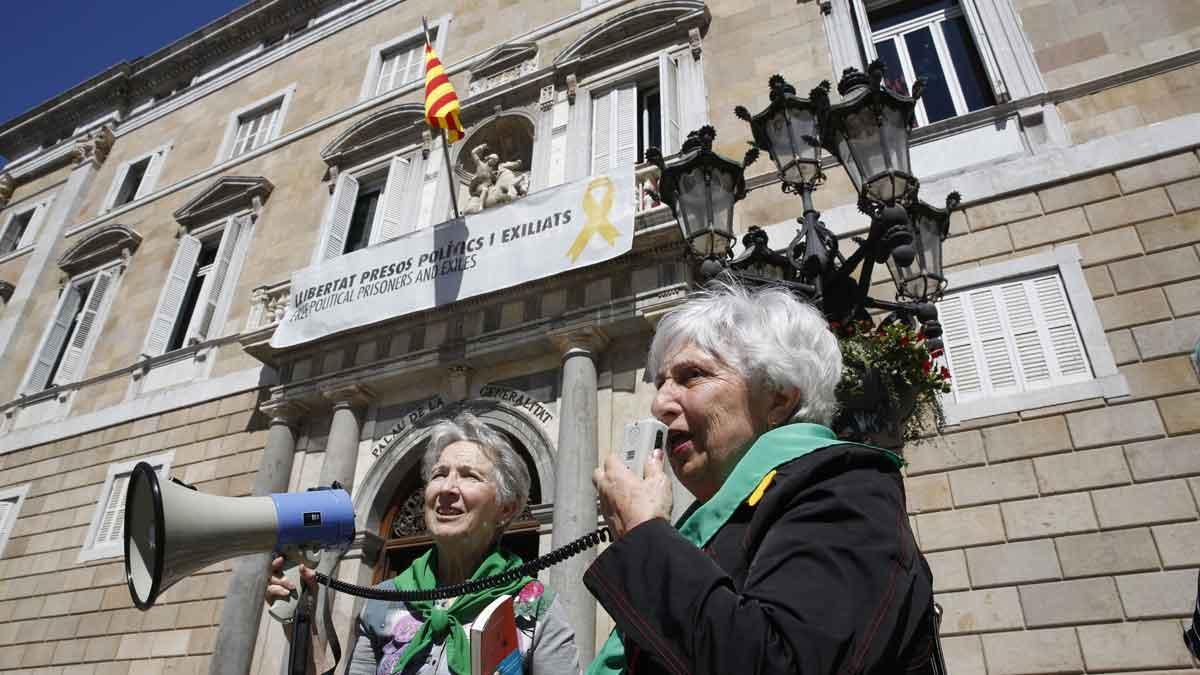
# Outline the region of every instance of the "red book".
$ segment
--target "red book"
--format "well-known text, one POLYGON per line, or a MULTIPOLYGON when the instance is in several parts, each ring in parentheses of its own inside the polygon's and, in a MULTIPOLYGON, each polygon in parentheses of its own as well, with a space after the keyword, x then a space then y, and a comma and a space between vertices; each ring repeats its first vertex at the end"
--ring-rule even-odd
POLYGON ((523 664, 520 652, 512 598, 506 595, 495 600, 482 610, 471 625, 470 634, 472 662, 472 675, 523 675, 523 664))

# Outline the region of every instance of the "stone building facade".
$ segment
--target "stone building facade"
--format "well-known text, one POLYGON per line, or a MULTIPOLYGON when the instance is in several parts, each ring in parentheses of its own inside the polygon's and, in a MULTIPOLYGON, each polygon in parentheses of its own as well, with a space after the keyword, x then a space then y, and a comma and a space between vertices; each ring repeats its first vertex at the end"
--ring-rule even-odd
MULTIPOLYGON (((878 56, 906 75, 935 73, 914 137, 914 167, 930 204, 955 189, 964 195, 944 251, 951 285, 941 308, 954 383, 944 433, 907 449, 909 511, 934 573, 951 673, 1186 672, 1196 669, 1179 637, 1193 606, 1200 555, 1200 393, 1195 352, 1200 328, 1200 6, 1191 0, 775 0, 256 0, 154 54, 115 66, 0 127, 0 253, 0 673, 279 672, 284 640, 251 591, 263 584, 262 556, 214 565, 176 585, 147 613, 131 607, 119 548, 125 474, 143 458, 207 493, 234 496, 303 489, 337 479, 352 487, 361 535, 338 569, 340 577, 369 583, 397 568, 426 542, 410 500, 427 425, 457 410, 472 409, 515 442, 535 474, 535 502, 509 538, 525 554, 541 552, 596 527, 590 472, 628 422, 647 415, 653 392, 641 365, 656 318, 686 295, 690 274, 677 224, 644 190, 656 177, 641 155, 652 144, 674 151, 685 131, 711 122, 723 153, 739 157, 749 135, 732 108, 765 106, 767 77, 782 72, 802 91, 878 56), (292 273, 446 219, 451 199, 440 145, 423 131, 419 50, 423 15, 462 102, 468 138, 450 148, 455 179, 466 189, 470 148, 481 140, 527 162, 531 192, 634 162, 638 187, 634 250, 621 258, 281 350, 268 341, 287 304, 292 273)), ((777 246, 792 238, 799 210, 763 161, 751 168, 737 226, 764 225, 777 246)), ((568 600, 585 658, 611 624, 577 586, 585 555, 547 575, 568 600)), ((866 229, 843 170, 832 167, 816 201, 829 228, 846 236, 866 229)), ((354 604, 341 597, 334 610, 347 628, 354 604)))

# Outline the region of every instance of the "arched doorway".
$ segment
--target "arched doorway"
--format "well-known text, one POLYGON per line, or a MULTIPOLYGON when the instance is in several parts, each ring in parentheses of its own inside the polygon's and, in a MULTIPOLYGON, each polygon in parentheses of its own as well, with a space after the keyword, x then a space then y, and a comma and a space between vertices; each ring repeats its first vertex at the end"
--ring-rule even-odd
MULTIPOLYGON (((385 543, 376 564, 372 582, 377 583, 395 576, 405 569, 415 559, 426 552, 433 542, 426 528, 423 515, 423 485, 418 461, 402 478, 380 522, 379 535, 385 543)), ((533 517, 531 507, 542 503, 542 488, 536 463, 523 442, 507 430, 488 424, 494 429, 504 435, 525 462, 531 478, 529 500, 523 513, 511 524, 502 537, 502 545, 528 561, 537 557, 539 544, 538 521, 533 517)), ((426 440, 410 450, 420 458, 424 453, 426 440)))

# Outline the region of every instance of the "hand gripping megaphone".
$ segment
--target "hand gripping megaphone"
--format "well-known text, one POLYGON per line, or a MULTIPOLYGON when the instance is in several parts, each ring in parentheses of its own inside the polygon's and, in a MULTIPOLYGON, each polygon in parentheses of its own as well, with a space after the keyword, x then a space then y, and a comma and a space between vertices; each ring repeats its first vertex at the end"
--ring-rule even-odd
POLYGON ((253 553, 299 551, 348 546, 354 537, 354 512, 349 494, 343 489, 321 489, 295 493, 279 493, 263 497, 225 497, 206 494, 174 481, 161 481, 151 464, 140 462, 129 477, 124 516, 124 547, 127 582, 134 603, 140 610, 148 610, 162 593, 185 577, 215 562, 253 553))

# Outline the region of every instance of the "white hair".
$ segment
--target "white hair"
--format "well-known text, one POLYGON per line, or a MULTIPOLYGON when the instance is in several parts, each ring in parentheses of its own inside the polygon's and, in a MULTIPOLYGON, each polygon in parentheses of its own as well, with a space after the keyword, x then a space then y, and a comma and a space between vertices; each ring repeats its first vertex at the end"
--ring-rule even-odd
POLYGON ((829 425, 837 409, 836 389, 842 375, 842 359, 839 345, 822 314, 811 305, 799 300, 786 290, 776 286, 749 290, 739 284, 721 282, 693 295, 682 305, 668 312, 659 323, 649 351, 646 371, 655 377, 668 356, 690 343, 738 371, 752 387, 768 387, 772 392, 795 388, 800 391, 800 402, 790 421, 829 425))
POLYGON ((465 441, 478 445, 493 464, 493 481, 496 486, 498 498, 502 506, 515 505, 515 518, 523 511, 528 499, 531 482, 530 474, 524 461, 504 436, 486 425, 476 415, 463 411, 451 419, 439 421, 432 429, 422 462, 422 478, 428 484, 433 469, 445 448, 456 442, 465 441))

